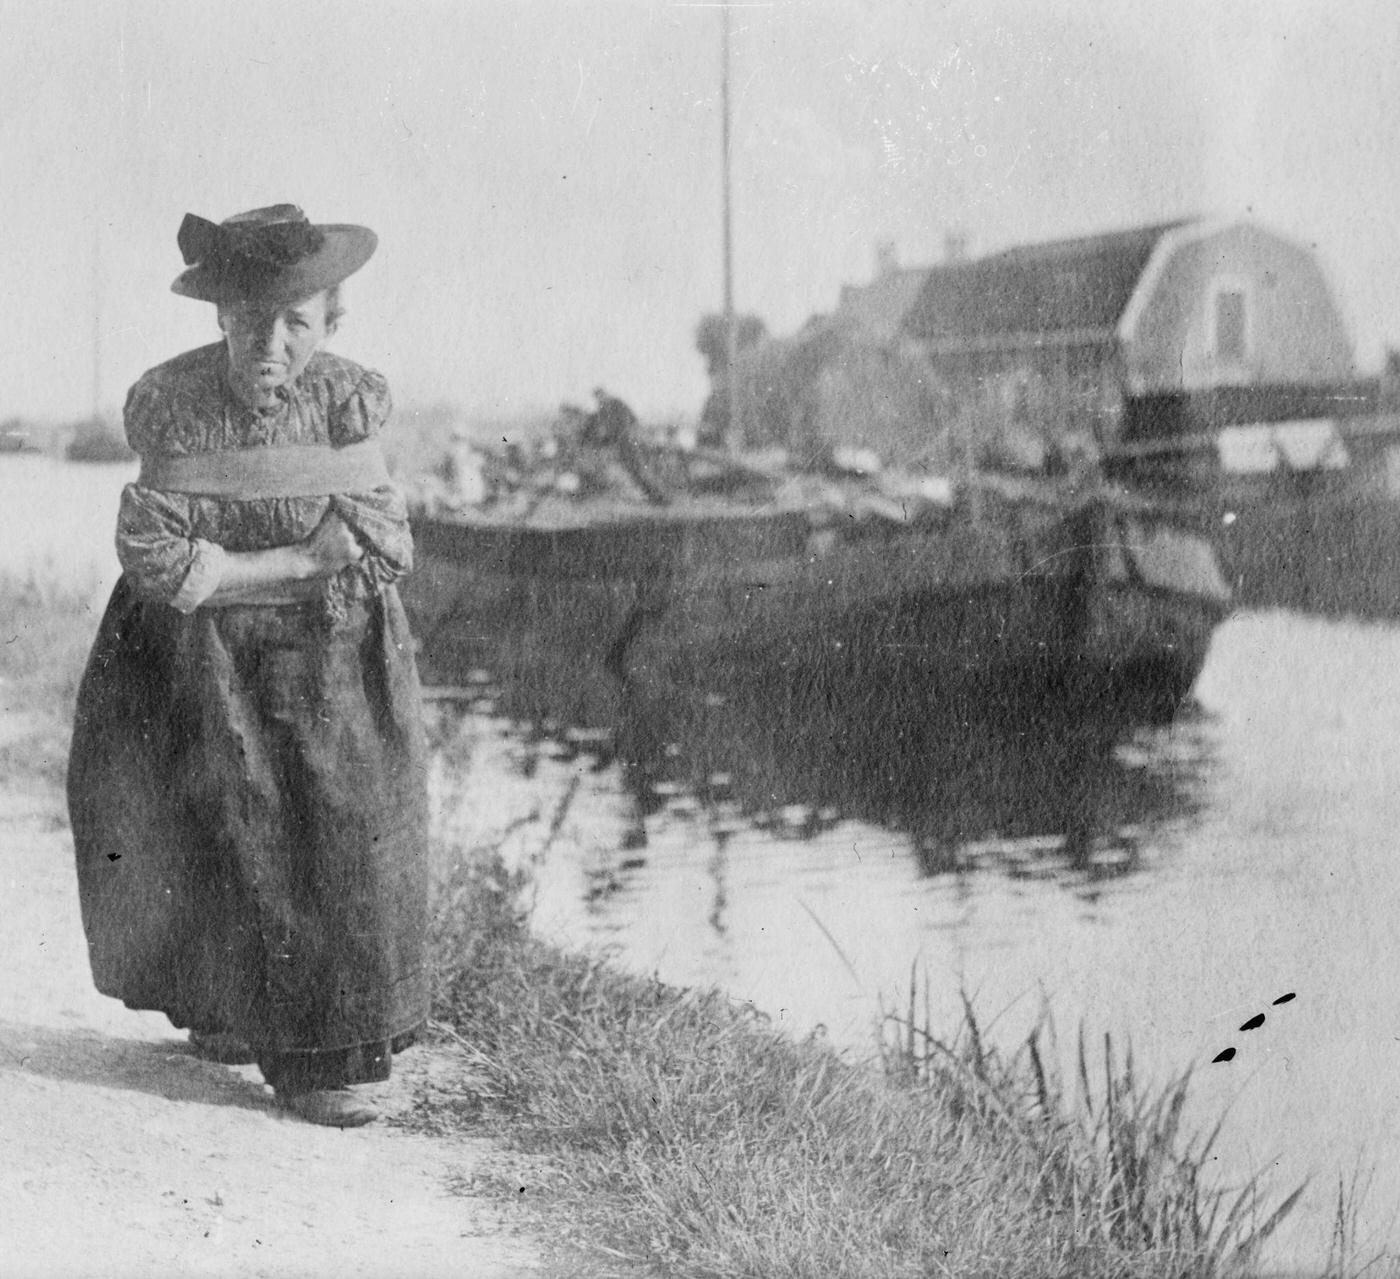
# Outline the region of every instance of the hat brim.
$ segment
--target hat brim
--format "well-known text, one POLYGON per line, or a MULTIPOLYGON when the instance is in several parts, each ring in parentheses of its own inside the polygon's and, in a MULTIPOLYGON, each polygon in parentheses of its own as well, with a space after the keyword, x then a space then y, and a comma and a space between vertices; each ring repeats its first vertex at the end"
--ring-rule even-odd
POLYGON ((377 235, 367 227, 345 224, 317 224, 324 238, 321 247, 311 254, 289 265, 250 272, 222 270, 216 271, 201 263, 187 269, 179 275, 170 287, 178 295, 212 303, 254 301, 280 304, 304 299, 342 282, 366 263, 377 248, 377 235))

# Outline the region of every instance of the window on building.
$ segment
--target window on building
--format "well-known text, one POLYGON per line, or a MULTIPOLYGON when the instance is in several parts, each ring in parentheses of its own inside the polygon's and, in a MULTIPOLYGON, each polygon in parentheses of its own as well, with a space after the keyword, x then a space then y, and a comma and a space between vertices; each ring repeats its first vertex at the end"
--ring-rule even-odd
POLYGON ((1218 287, 1214 294, 1213 330, 1214 334, 1214 355, 1219 362, 1235 364, 1243 362, 1248 357, 1249 329, 1248 300, 1247 291, 1241 286, 1227 285, 1218 287))

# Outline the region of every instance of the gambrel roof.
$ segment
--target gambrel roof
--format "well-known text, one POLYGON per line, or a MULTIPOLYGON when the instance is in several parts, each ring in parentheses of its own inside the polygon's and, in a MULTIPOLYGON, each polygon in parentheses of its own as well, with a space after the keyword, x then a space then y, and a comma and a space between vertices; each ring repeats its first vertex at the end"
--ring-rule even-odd
POLYGON ((1008 249, 985 257, 931 268, 903 322, 904 331, 936 350, 970 350, 1015 344, 1035 345, 1038 336, 1067 340, 1110 340, 1163 236, 1187 224, 1179 220, 1117 232, 1008 249))

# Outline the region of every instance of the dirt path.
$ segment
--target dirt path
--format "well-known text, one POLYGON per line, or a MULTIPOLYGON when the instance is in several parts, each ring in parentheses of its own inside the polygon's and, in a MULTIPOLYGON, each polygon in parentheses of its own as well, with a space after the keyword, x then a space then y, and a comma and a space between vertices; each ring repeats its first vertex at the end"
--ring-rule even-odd
MULTIPOLYGON (((280 1113, 254 1067, 230 1069, 198 1060, 163 1016, 130 1012, 92 990, 78 911, 70 838, 53 798, 37 798, 0 788, 0 1113, 0 1279, 154 1276, 414 1276, 470 1276, 475 1279, 539 1274, 539 1254, 506 1207, 452 1191, 490 1173, 492 1148, 482 1142, 411 1135, 386 1122, 346 1132, 310 1126, 280 1113)), ((391 1082, 369 1090, 390 1117, 409 1108, 417 1091, 471 1088, 466 1055, 431 1045, 404 1055, 391 1082)))

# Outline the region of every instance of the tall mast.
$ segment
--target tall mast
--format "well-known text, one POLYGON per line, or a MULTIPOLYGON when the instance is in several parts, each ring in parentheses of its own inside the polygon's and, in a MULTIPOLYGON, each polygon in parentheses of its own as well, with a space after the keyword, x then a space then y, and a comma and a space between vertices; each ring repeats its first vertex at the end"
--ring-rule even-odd
POLYGON ((737 331, 734 304, 733 269, 730 68, 731 16, 728 3, 721 6, 722 30, 721 74, 722 138, 723 303, 725 327, 728 412, 727 435, 732 447, 742 442, 742 421, 737 364, 737 331))

